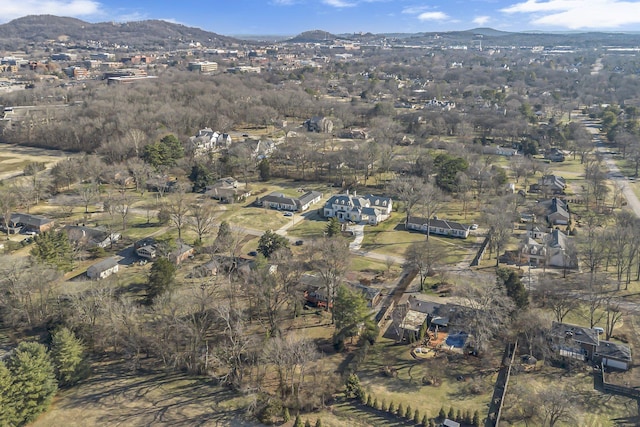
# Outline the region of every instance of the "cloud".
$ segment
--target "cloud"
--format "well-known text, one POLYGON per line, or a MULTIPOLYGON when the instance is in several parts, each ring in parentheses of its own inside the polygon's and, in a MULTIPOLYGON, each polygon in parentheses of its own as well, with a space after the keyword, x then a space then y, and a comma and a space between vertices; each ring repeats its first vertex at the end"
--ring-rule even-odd
POLYGON ((558 27, 575 30, 589 28, 593 29, 604 28, 617 28, 629 25, 640 24, 640 1, 600 0, 550 0, 546 1, 528 0, 524 2, 517 3, 500 10, 508 14, 530 14, 530 24, 553 27, 558 27))
POLYGON ((404 14, 411 14, 416 15, 414 14, 419 14, 430 9, 428 6, 413 6, 411 7, 407 7, 402 10, 403 15, 404 14))
POLYGON ((449 19, 448 15, 442 12, 438 11, 435 11, 431 12, 424 12, 418 15, 418 19, 421 21, 443 21, 449 19))
POLYGON ((334 7, 339 8, 351 7, 356 6, 356 3, 344 1, 345 0, 322 0, 323 3, 330 6, 334 7))
POLYGON ((101 14, 101 3, 91 0, 24 0, 20 1, 12 0, 0 0, 0 22, 4 22, 28 15, 40 15, 44 14, 61 15, 72 17, 80 17, 95 16, 101 14))
POLYGON ((478 25, 483 26, 487 24, 491 19, 489 16, 478 16, 473 19, 473 23, 478 25))

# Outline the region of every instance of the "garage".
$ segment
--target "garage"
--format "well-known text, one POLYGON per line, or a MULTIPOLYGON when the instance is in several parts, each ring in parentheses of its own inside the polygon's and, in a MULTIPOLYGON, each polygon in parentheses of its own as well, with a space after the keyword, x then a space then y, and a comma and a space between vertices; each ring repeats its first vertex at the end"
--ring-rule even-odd
POLYGON ((602 365, 606 367, 625 371, 630 368, 632 361, 631 350, 627 345, 601 340, 598 345, 594 357, 595 361, 601 360, 602 365))
POLYGON ((628 370, 628 363, 626 362, 608 358, 604 357, 602 361, 603 366, 616 369, 623 370, 628 370))

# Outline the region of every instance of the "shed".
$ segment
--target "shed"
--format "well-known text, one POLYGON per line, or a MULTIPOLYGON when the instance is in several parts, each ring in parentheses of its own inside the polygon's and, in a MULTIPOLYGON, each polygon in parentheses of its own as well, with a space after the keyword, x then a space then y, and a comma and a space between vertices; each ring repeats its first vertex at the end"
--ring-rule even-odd
POLYGON ((460 427, 460 423, 457 422, 449 419, 448 418, 444 420, 442 424, 443 427, 460 427))
POLYGON ((89 278, 97 280, 103 279, 119 271, 119 264, 115 258, 109 258, 92 265, 88 268, 86 273, 89 278))

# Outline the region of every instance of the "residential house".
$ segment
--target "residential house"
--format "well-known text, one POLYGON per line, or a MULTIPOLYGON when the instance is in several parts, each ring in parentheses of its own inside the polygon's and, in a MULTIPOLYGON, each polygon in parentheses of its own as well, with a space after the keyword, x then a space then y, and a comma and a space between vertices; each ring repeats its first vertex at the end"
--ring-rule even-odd
POLYGON ((323 195, 322 192, 312 191, 307 192, 297 199, 297 205, 299 211, 305 211, 313 204, 318 203, 321 199, 323 195))
POLYGON ((426 233, 428 228, 430 234, 454 237, 459 237, 465 239, 469 236, 470 231, 470 227, 456 222, 439 219, 436 217, 430 220, 428 218, 418 217, 409 217, 405 225, 406 230, 414 230, 426 233))
POLYGON ((224 203, 232 203, 244 200, 251 195, 251 191, 247 189, 246 183, 240 183, 234 178, 228 177, 218 179, 213 185, 206 187, 205 195, 218 200, 224 203))
POLYGON ((114 258, 109 258, 92 265, 87 269, 86 273, 89 278, 94 280, 98 280, 103 279, 113 274, 118 272, 119 268, 118 261, 114 258))
POLYGON ((331 133, 333 129, 333 122, 329 119, 325 117, 317 117, 317 116, 309 119, 304 122, 304 126, 306 127, 309 132, 327 133, 331 133))
POLYGON ((68 225, 63 228, 63 231, 67 234, 70 241, 77 246, 86 248, 99 247, 104 248, 111 245, 119 240, 121 237, 120 233, 114 232, 110 233, 102 228, 68 225))
POLYGON ((540 241, 545 239, 548 233, 535 224, 528 224, 527 227, 526 235, 530 238, 535 240, 540 241))
POLYGON ((194 254, 195 250, 194 248, 181 242, 179 242, 176 249, 169 254, 169 258, 175 265, 179 265, 194 254))
POLYGON ((495 147, 491 146, 484 146, 483 149, 483 154, 489 154, 502 156, 507 157, 519 156, 521 154, 517 149, 508 147, 496 146, 495 147))
MULTIPOLYGON (((54 224, 53 220, 42 216, 20 213, 12 213, 8 223, 9 233, 13 234, 24 231, 39 233, 51 230, 54 224)), ((7 233, 7 229, 5 228, 4 219, 0 220, 0 230, 7 233)))
POLYGON ((353 129, 349 129, 342 131, 339 135, 340 138, 351 139, 363 139, 363 140, 368 138, 368 132, 366 129, 354 128, 353 129))
POLYGON ((407 297, 403 297, 398 304, 400 311, 406 313, 400 322, 400 327, 403 331, 404 337, 411 341, 407 335, 414 334, 414 338, 418 339, 418 334, 423 325, 427 326, 429 330, 436 332, 440 331, 447 332, 450 326, 455 324, 459 317, 463 312, 463 307, 455 304, 443 304, 424 300, 414 295, 410 295, 407 297))
POLYGON ((616 343, 609 341, 601 340, 598 345, 594 356, 594 362, 603 364, 601 366, 622 370, 627 370, 631 368, 632 359, 631 350, 628 346, 620 343, 616 343))
POLYGON ((136 254, 141 257, 144 258, 151 260, 155 259, 157 255, 157 251, 155 247, 151 245, 146 245, 148 246, 143 246, 136 249, 135 250, 136 254))
POLYGON ((545 175, 539 179, 537 184, 532 184, 530 187, 529 192, 534 193, 540 192, 546 194, 564 194, 566 187, 567 187, 566 180, 562 177, 555 175, 545 175))
POLYGON ((546 261, 547 257, 547 250, 544 245, 532 238, 527 235, 523 240, 520 245, 520 252, 521 256, 525 263, 533 266, 544 265, 546 261))
POLYGON ((546 215, 547 221, 551 226, 562 225, 568 225, 571 219, 570 209, 567 202, 561 199, 554 197, 554 198, 538 202, 538 206, 546 215))
POLYGON ((553 162, 564 162, 565 160, 565 154, 560 150, 556 148, 552 148, 548 150, 544 153, 544 158, 553 162))
POLYGON ((189 138, 189 148, 196 156, 229 148, 232 142, 231 136, 228 134, 215 131, 208 127, 198 131, 197 135, 193 136, 189 138))
POLYGON ((284 195, 284 194, 276 192, 272 193, 256 200, 258 205, 266 208, 289 211, 297 211, 298 209, 296 199, 284 195))
POLYGON ((593 359, 596 354, 599 343, 599 336, 597 331, 593 329, 565 323, 553 322, 549 335, 550 337, 552 348, 558 355, 584 361, 589 361, 593 359))
POLYGON ((541 239, 536 239, 527 234, 524 238, 520 245, 520 254, 527 264, 536 265, 543 265, 555 267, 569 268, 573 268, 577 267, 577 262, 576 255, 571 252, 569 237, 565 235, 562 231, 555 229, 548 233, 544 233, 541 239))
POLYGON ((350 283, 349 286, 355 290, 361 292, 367 302, 367 306, 370 308, 377 306, 380 302, 382 298, 382 294, 380 289, 369 286, 359 283, 350 283))
POLYGON ((347 190, 347 193, 332 196, 325 204, 323 210, 323 214, 326 218, 335 217, 341 221, 350 221, 358 223, 363 223, 375 225, 389 218, 392 210, 392 199, 387 197, 381 197, 372 195, 362 196, 358 196, 355 191, 352 196, 347 190))

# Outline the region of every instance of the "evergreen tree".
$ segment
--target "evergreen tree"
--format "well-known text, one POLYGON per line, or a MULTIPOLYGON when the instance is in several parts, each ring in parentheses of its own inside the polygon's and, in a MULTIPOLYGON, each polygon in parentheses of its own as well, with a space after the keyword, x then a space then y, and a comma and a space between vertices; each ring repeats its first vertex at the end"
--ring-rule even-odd
POLYGON ((429 425, 429 421, 428 416, 426 413, 422 418, 422 423, 421 421, 422 427, 428 427, 429 425))
POLYGON ((55 332, 52 337, 51 356, 55 370, 60 386, 70 386, 85 378, 88 372, 88 368, 85 357, 85 348, 81 341, 67 327, 62 327, 55 332))
POLYGON ((217 236, 215 240, 214 245, 216 252, 224 252, 228 250, 232 243, 233 237, 229 223, 226 221, 222 221, 219 226, 217 236))
POLYGON ((386 403, 385 399, 383 399, 381 405, 380 409, 385 412, 388 412, 389 408, 386 403))
POLYGON ((429 422, 429 427, 436 427, 436 423, 432 418, 429 422))
POLYGON ((408 419, 412 419, 413 415, 413 411, 410 405, 408 405, 404 412, 403 416, 408 419))
POLYGON ((514 302, 519 309, 523 309, 527 307, 529 303, 529 294, 521 280, 521 279, 517 272, 509 268, 498 268, 496 272, 498 281, 503 285, 508 296, 511 297, 514 302))
POLYGON ((377 398, 375 398, 373 404, 373 408, 377 409, 381 409, 381 407, 379 403, 377 398))
POLYGON ((7 366, 13 379, 12 390, 10 394, 13 398, 17 424, 25 424, 34 420, 37 416, 48 408, 57 390, 54 368, 46 349, 42 344, 31 342, 22 342, 8 359, 7 366))
POLYGON ((269 181, 271 177, 271 171, 269 159, 265 158, 260 161, 260 162, 258 166, 260 178, 261 181, 269 181))
POLYGON ((161 257, 154 262, 151 268, 148 280, 148 286, 147 299, 150 304, 156 297, 172 291, 175 283, 176 266, 165 257, 161 257))
POLYGON ((418 409, 416 409, 413 416, 413 420, 415 424, 420 424, 421 420, 420 413, 418 409))
POLYGON ((354 373, 350 374, 347 380, 345 393, 348 398, 353 398, 353 397, 357 398, 362 396, 363 392, 358 375, 354 373))
POLYGON ((472 415, 470 411, 470 410, 467 409, 464 414, 463 422, 466 424, 471 424, 472 422, 472 415))
POLYGON ((204 191, 206 187, 214 182, 214 176, 210 169, 205 165, 201 163, 198 163, 192 166, 191 172, 188 178, 193 183, 192 191, 197 192, 204 191))
POLYGON ((369 394, 367 398, 367 400, 366 405, 370 407, 374 406, 372 405, 373 401, 372 403, 372 398, 370 394, 369 394))
POLYGON ((447 418, 451 420, 454 420, 455 415, 455 411, 453 407, 450 407, 447 416, 447 418))
POLYGON ((397 410, 397 415, 401 417, 404 416, 404 407, 402 403, 399 403, 397 410))
POLYGON ((446 418, 446 413, 443 407, 441 407, 438 416, 438 418, 442 420, 446 418))
POLYGON ((10 426, 18 424, 17 422, 14 404, 14 396, 13 394, 14 390, 12 387, 13 381, 11 373, 4 363, 0 360, 0 426, 10 426))
POLYGON ((305 422, 304 427, 312 427, 311 424, 310 420, 308 418, 305 422))
POLYGON ((35 245, 31 251, 31 255, 40 261, 44 263, 52 265, 62 271, 70 271, 73 267, 73 250, 67 234, 61 231, 46 231, 34 237, 34 241, 35 245))
POLYGON ((477 410, 473 412, 472 425, 476 427, 480 427, 480 416, 478 410, 477 410))
POLYGON ((280 249, 289 248, 289 240, 285 237, 278 234, 268 229, 260 238, 258 243, 258 247, 257 249, 265 258, 269 258, 273 253, 280 249))
POLYGON ((395 414, 396 412, 396 408, 394 403, 392 401, 389 405, 387 413, 388 411, 391 414, 395 414))
POLYGON ((316 420, 315 427, 322 427, 322 423, 320 418, 319 418, 316 420))
POLYGON ((458 409, 456 413, 455 419, 453 419, 457 422, 462 422, 462 413, 460 409, 458 409))
POLYGON ((290 420, 290 413, 288 408, 286 406, 284 409, 283 415, 283 419, 285 423, 289 422, 290 420))
POLYGON ((341 225, 339 221, 336 217, 330 217, 326 229, 326 233, 328 237, 340 236, 341 234, 341 225))
POLYGON ((294 423, 294 427, 304 427, 304 425, 301 418, 299 414, 298 414, 295 419, 294 423))

